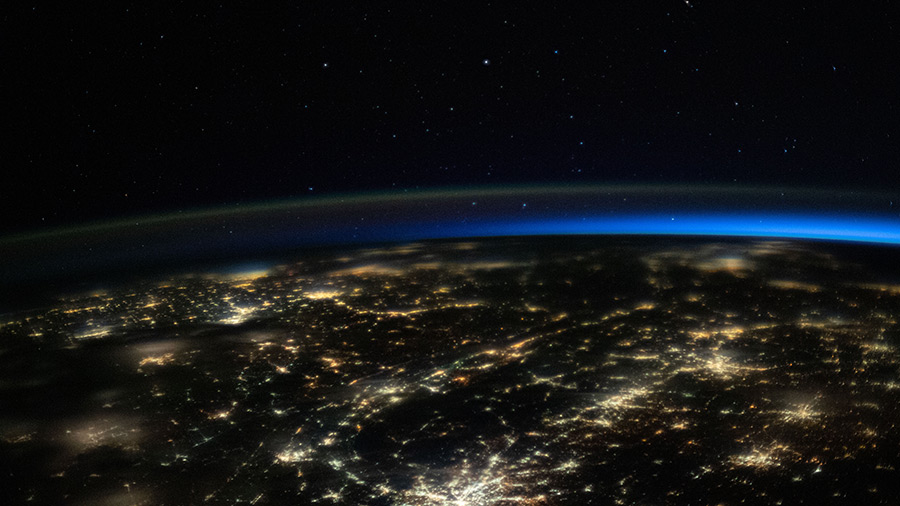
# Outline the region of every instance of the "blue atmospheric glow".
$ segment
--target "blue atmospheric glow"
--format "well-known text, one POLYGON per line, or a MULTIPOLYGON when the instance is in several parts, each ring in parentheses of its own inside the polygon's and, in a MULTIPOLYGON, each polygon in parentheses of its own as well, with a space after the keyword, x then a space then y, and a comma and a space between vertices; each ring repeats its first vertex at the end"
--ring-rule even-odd
POLYGON ((409 230, 410 235, 419 238, 483 237, 542 235, 661 235, 745 237, 824 240, 900 245, 900 218, 895 219, 856 215, 737 214, 693 213, 649 214, 535 219, 529 218, 517 218, 477 222, 416 226, 417 230, 409 230))

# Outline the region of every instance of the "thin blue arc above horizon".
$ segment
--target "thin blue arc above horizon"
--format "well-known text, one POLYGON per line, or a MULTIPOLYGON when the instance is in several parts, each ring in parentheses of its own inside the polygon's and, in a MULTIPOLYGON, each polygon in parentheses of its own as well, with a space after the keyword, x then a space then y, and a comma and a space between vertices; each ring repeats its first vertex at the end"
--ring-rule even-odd
POLYGON ((900 219, 891 196, 833 191, 673 187, 633 187, 593 186, 589 187, 540 187, 490 188, 471 190, 450 189, 400 194, 365 194, 201 209, 189 212, 141 216, 0 237, 0 286, 28 286, 37 282, 67 282, 198 262, 233 262, 285 254, 309 248, 428 240, 539 236, 639 236, 728 238, 810 240, 900 247, 900 219))
POLYGON ((461 223, 422 224, 414 225, 405 233, 398 234, 403 238, 436 239, 442 238, 547 235, 638 235, 750 237, 842 241, 896 245, 900 244, 900 218, 895 220, 861 215, 822 215, 701 213, 670 213, 666 214, 639 214, 596 217, 585 217, 508 219, 461 223))

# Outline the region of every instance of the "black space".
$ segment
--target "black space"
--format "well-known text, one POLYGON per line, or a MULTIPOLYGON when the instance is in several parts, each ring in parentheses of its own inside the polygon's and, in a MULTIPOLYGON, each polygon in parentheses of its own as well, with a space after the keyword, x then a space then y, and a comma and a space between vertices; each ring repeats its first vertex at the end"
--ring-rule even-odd
POLYGON ((6 7, 0 18, 3 70, 2 98, 6 132, 0 141, 0 232, 12 232, 145 212, 168 212, 204 206, 362 190, 411 189, 438 186, 556 182, 697 183, 892 189, 898 184, 900 69, 898 34, 887 3, 697 2, 593 2, 571 7, 550 2, 485 3, 428 1, 395 3, 329 2, 223 4, 196 2, 82 4, 57 2, 6 7))

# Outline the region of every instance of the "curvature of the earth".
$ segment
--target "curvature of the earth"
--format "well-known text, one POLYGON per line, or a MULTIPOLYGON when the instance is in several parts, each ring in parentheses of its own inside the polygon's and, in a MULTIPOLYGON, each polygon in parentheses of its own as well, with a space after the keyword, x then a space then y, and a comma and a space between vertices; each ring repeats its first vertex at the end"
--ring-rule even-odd
POLYGON ((900 311, 900 286, 873 265, 849 261, 824 244, 756 241, 707 242, 557 238, 425 243, 311 254, 282 266, 254 273, 207 274, 112 287, 100 293, 68 297, 45 309, 2 316, 0 327, 0 481, 13 504, 392 504, 400 505, 681 504, 895 504, 900 456, 900 344, 896 319, 900 311))

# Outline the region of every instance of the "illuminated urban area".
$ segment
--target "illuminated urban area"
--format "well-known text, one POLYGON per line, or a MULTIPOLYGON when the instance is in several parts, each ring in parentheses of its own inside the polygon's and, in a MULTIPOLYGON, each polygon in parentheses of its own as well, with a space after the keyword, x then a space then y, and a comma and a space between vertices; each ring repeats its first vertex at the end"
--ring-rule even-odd
POLYGON ((487 506, 578 504, 795 504, 798 496, 811 503, 896 504, 900 411, 900 287, 864 265, 845 262, 820 245, 786 242, 681 243, 603 239, 561 241, 510 239, 475 242, 438 242, 300 255, 300 260, 249 272, 207 273, 160 279, 68 296, 48 308, 0 316, 0 460, 6 492, 17 503, 127 505, 172 504, 342 504, 487 506))

